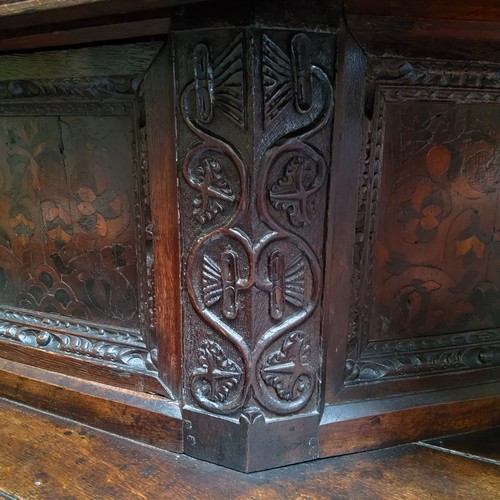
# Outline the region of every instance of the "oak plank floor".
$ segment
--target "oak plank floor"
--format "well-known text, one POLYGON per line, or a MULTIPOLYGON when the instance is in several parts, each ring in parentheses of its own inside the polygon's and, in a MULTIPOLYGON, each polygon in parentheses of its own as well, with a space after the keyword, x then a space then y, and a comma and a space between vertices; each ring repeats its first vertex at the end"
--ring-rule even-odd
POLYGON ((489 461, 500 466, 500 429, 489 430, 442 438, 430 440, 426 442, 427 444, 451 453, 463 454, 475 459, 489 461))
MULTIPOLYGON (((31 499, 297 499, 339 499, 460 499, 479 498, 483 500, 500 498, 500 466, 416 444, 328 459, 251 474, 243 474, 203 462, 136 443, 68 420, 43 413, 0 399, 0 498, 31 499)), ((498 442, 498 432, 492 432, 487 439, 498 442)), ((470 446, 474 438, 468 436, 470 446)))

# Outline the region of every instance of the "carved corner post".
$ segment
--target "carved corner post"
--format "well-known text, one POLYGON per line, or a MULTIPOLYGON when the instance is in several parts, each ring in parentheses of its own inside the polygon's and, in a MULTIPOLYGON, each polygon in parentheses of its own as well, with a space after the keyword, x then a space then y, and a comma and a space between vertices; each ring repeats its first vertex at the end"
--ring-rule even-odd
POLYGON ((183 31, 172 35, 176 65, 178 150, 183 273, 184 397, 185 451, 190 455, 244 471, 253 471, 316 458, 318 454, 318 433, 320 402, 321 337, 320 330, 325 216, 331 153, 335 36, 330 33, 245 28, 183 31))

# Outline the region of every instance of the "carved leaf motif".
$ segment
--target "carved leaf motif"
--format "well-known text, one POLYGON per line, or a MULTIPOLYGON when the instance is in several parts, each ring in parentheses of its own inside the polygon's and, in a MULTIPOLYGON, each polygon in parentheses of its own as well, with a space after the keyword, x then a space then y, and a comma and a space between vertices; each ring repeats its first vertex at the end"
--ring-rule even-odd
POLYGON ((312 388, 311 372, 308 363, 310 355, 310 346, 305 337, 304 332, 295 332, 288 335, 284 341, 280 350, 269 355, 261 370, 261 375, 265 383, 274 388, 279 398, 286 401, 293 401, 297 399, 312 388))
POLYGON ((195 370, 194 375, 202 380, 202 386, 201 391, 204 397, 211 401, 222 403, 226 401, 231 390, 236 387, 240 380, 242 375, 242 371, 238 365, 233 361, 227 358, 222 348, 215 342, 207 340, 202 343, 201 347, 198 351, 198 359, 201 366, 195 370))

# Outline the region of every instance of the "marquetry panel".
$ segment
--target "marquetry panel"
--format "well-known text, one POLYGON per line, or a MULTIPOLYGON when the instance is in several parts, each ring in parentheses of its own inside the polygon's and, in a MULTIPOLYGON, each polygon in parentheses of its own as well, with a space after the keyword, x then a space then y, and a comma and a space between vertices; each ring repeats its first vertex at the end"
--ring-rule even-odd
MULTIPOLYGON (((137 371, 157 377, 153 314, 152 231, 149 194, 147 128, 141 84, 145 71, 159 48, 159 43, 95 48, 32 54, 25 56, 7 56, 0 64, 9 67, 9 74, 15 74, 15 62, 18 66, 18 79, 0 80, 0 341, 5 342, 4 355, 33 363, 32 349, 75 357, 79 362, 89 360, 118 369, 137 371), (120 53, 131 56, 128 69, 126 61, 115 61, 120 53), (14 353, 17 346, 25 347, 18 358, 14 353), (108 61, 108 74, 104 74, 104 61, 108 61)), ((61 363, 63 370, 71 370, 71 361, 61 363)), ((40 363, 50 359, 40 355, 40 363)))
POLYGON ((500 261, 499 246, 500 210, 498 206, 500 153, 500 86, 498 68, 489 69, 446 63, 427 64, 376 60, 372 62, 366 111, 372 115, 367 133, 367 147, 360 182, 353 268, 354 278, 345 380, 349 384, 494 367, 500 365, 500 261))
POLYGON ((0 156, 5 159, 2 177, 0 224, 2 258, 0 292, 3 305, 119 325, 138 326, 137 307, 137 258, 135 249, 134 200, 134 178, 132 168, 130 125, 125 117, 103 117, 97 118, 72 116, 68 117, 26 117, 5 119, 0 126, 0 156))

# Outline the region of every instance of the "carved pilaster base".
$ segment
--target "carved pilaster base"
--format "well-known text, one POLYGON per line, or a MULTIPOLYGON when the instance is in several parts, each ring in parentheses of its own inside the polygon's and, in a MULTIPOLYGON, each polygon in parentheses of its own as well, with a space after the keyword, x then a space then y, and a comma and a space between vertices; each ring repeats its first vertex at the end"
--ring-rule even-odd
POLYGON ((258 408, 249 408, 236 419, 216 416, 187 408, 183 410, 184 426, 184 451, 191 456, 219 464, 244 472, 254 472, 271 468, 312 460, 319 457, 319 413, 314 413, 304 416, 267 420, 258 408))
POLYGON ((333 68, 335 37, 330 34, 304 33, 251 28, 184 32, 174 35, 174 49, 177 59, 178 143, 181 225, 184 261, 184 400, 192 430, 186 429, 186 453, 244 471, 263 469, 314 458, 321 364, 320 309, 323 275, 323 249, 333 115, 333 68))

